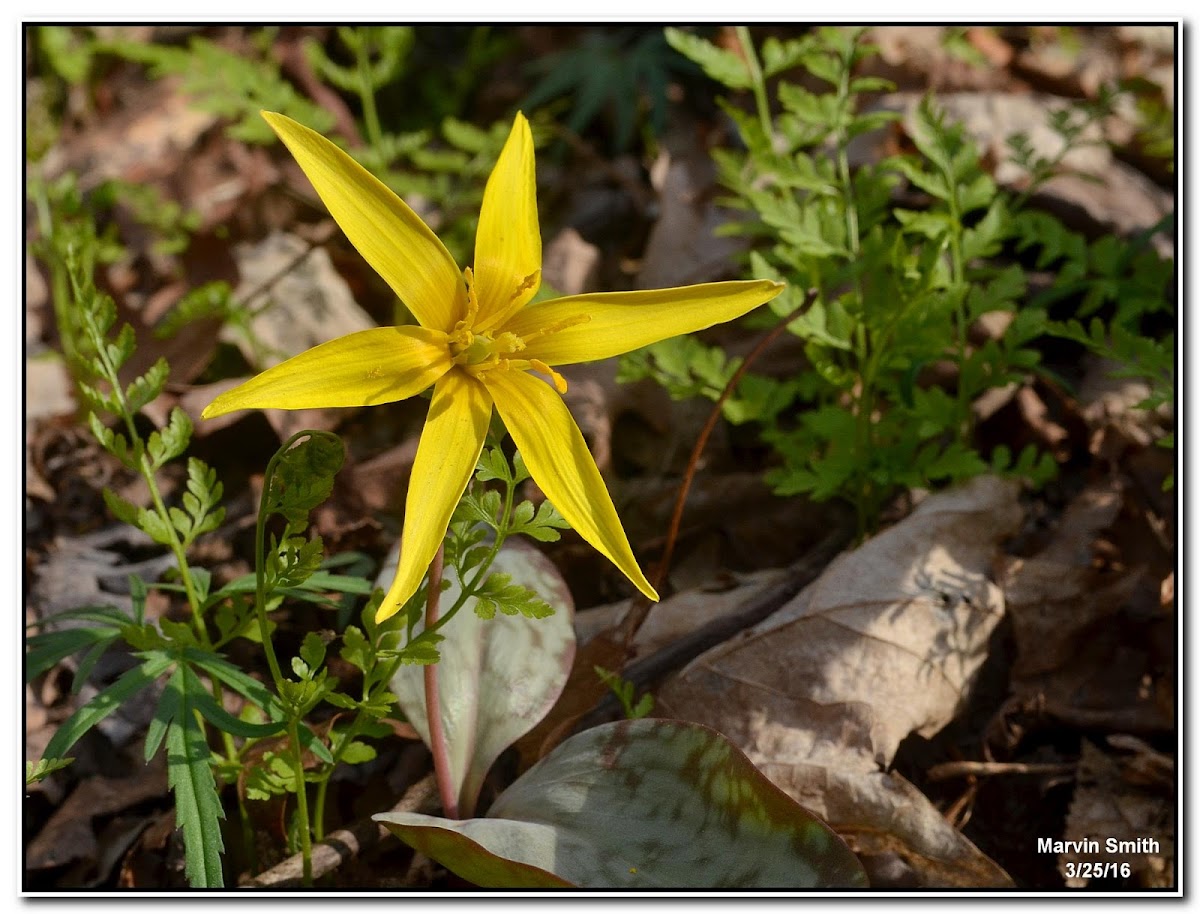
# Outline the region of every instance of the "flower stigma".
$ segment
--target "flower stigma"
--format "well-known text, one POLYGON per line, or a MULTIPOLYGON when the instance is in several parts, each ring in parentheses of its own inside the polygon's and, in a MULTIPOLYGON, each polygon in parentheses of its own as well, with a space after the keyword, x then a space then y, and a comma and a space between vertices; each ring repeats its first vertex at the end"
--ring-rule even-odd
MULTIPOLYGON (((487 371, 495 369, 510 370, 532 370, 548 377, 559 394, 565 394, 569 386, 562 375, 539 359, 516 359, 511 356, 525 349, 528 341, 591 321, 588 314, 575 315, 539 329, 524 339, 511 331, 493 332, 480 330, 476 323, 479 310, 479 303, 471 267, 463 269, 467 290, 467 311, 465 317, 456 323, 448 338, 450 353, 456 365, 473 377, 479 378, 487 371)), ((537 273, 525 278, 514 294, 513 299, 537 280, 537 273)))

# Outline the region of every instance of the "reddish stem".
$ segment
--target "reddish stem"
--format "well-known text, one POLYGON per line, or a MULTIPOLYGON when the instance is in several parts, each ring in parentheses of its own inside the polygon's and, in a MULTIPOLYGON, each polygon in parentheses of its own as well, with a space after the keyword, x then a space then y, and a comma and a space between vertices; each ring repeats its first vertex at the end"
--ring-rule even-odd
MULTIPOLYGON (((661 591, 670 563, 681 524, 683 511, 691 485, 707 442, 721 415, 723 406, 732 394, 749 367, 801 312, 814 302, 819 291, 811 289, 800 304, 788 314, 757 343, 725 385, 695 443, 680 486, 664 545, 662 557, 656 566, 652 579, 655 589, 661 591)), ((623 643, 628 647, 647 617, 652 604, 644 596, 634 600, 622 626, 623 643)))
MULTIPOLYGON (((436 780, 446 818, 455 819, 459 817, 458 799, 450 773, 449 749, 442 723, 438 686, 437 664, 428 664, 423 667, 426 708, 430 747, 433 758, 436 780)), ((438 619, 444 558, 444 547, 440 546, 430 565, 428 575, 428 590, 425 621, 425 629, 430 631, 436 624, 438 619)))

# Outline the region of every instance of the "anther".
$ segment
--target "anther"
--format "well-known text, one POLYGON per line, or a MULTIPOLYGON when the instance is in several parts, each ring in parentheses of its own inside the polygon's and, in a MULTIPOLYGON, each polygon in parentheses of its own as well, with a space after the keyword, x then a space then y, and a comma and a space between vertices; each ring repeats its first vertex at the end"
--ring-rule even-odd
POLYGON ((468 327, 473 326, 477 316, 479 308, 479 303, 477 294, 475 290, 472 267, 465 267, 463 272, 467 287, 468 307, 465 322, 468 327))
POLYGON ((551 380, 556 391, 561 395, 567 392, 568 386, 564 377, 560 374, 540 360, 532 359, 528 361, 532 368, 540 373, 547 375, 551 380))

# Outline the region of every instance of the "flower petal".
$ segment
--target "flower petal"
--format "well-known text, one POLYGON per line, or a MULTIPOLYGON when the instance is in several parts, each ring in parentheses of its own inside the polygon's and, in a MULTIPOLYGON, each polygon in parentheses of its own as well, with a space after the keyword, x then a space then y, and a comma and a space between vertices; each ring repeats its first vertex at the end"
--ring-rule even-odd
POLYGON ((355 332, 309 349, 265 371, 214 399, 203 411, 202 418, 208 419, 237 410, 260 408, 293 409, 374 405, 405 399, 423 391, 445 374, 452 364, 445 333, 413 326, 375 328, 355 332))
POLYGON ((786 286, 767 280, 714 283, 667 289, 625 292, 584 294, 555 299, 525 308, 508 321, 504 329, 526 339, 529 344, 520 357, 557 365, 602 359, 633 350, 669 337, 694 332, 738 317, 777 296, 786 286), (537 331, 579 319, 582 314, 590 319, 541 336, 535 336, 537 331))
POLYGON ((497 369, 484 374, 483 379, 507 428, 535 481, 562 515, 583 538, 616 565, 643 594, 657 602, 658 595, 643 574, 633 554, 609 494, 581 433, 561 397, 543 381, 527 372, 497 369))
POLYGON ((330 141, 286 116, 264 111, 263 116, 284 142, 343 231, 365 260, 383 277, 423 327, 449 331, 464 312, 466 298, 463 277, 442 242, 398 196, 330 141))
POLYGON ((484 333, 498 326, 509 316, 525 305, 536 293, 539 287, 542 255, 537 206, 533 139, 527 119, 518 111, 508 139, 487 182, 481 208, 475 251, 474 274, 480 308, 475 327, 484 333))
POLYGON ((436 384, 414 463, 407 495, 400 556, 396 576, 376 615, 376 621, 382 621, 395 614, 416 591, 445 536, 450 518, 476 466, 491 419, 492 399, 484 386, 461 371, 450 371, 436 384))

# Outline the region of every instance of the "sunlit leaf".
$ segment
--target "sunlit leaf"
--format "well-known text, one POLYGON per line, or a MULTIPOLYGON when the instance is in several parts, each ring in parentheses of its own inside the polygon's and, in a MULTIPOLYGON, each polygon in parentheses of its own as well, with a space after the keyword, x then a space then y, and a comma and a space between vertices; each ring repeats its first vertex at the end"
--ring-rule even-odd
MULTIPOLYGON (((441 711, 450 751, 450 771, 463 808, 472 809, 486 773, 501 752, 536 725, 554 704, 564 685, 574 657, 573 604, 565 584, 549 560, 521 541, 509 541, 500 551, 491 570, 508 575, 512 583, 532 590, 556 611, 548 619, 506 614, 502 593, 488 593, 502 611, 489 619, 480 619, 471 597, 443 631, 446 639, 440 644, 439 687, 443 699, 441 711)), ((403 712, 423 739, 428 740, 422 668, 415 664, 403 666, 391 683, 403 712)), ((452 585, 442 596, 442 607, 450 607, 462 591, 451 567, 445 572, 452 585)), ((393 568, 384 567, 378 580, 389 581, 393 568)))
POLYGON ((565 883, 586 888, 811 888, 866 887, 863 867, 836 834, 773 785, 739 750, 714 730, 677 721, 643 719, 600 726, 569 739, 510 786, 494 803, 487 818, 455 821, 412 813, 389 812, 374 816, 401 838, 469 881, 490 888, 548 886, 565 883))

